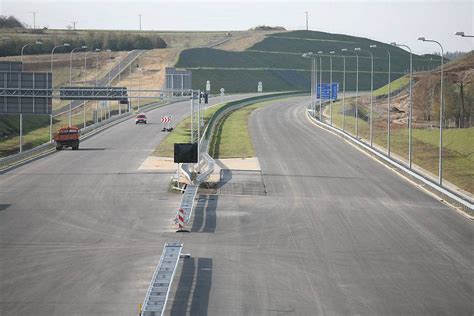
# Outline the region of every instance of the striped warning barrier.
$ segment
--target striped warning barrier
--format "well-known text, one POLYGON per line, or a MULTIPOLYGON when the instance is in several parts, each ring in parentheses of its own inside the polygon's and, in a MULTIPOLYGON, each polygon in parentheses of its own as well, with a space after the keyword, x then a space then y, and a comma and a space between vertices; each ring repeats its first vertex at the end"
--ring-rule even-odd
POLYGON ((182 208, 180 208, 177 213, 177 222, 178 228, 180 231, 184 230, 185 224, 185 216, 184 209, 182 208))

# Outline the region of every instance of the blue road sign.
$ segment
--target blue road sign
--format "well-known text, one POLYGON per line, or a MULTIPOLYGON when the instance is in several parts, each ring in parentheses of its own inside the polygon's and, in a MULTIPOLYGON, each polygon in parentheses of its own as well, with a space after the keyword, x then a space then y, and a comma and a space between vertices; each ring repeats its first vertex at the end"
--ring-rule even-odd
POLYGON ((330 100, 328 99, 336 100, 339 86, 339 82, 333 82, 332 85, 332 90, 331 88, 331 84, 329 83, 318 83, 316 87, 316 93, 317 91, 316 98, 318 99, 320 98, 324 100, 330 100))

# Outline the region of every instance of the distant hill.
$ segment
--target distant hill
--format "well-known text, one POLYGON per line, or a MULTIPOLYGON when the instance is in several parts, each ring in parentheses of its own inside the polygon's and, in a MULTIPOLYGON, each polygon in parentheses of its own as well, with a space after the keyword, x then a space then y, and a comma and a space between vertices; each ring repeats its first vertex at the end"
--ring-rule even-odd
MULTIPOLYGON (((329 71, 330 51, 335 51, 339 56, 343 47, 349 50, 346 60, 346 81, 348 90, 355 90, 356 60, 354 53, 354 47, 369 49, 369 45, 376 44, 377 48, 371 50, 374 56, 374 89, 386 85, 388 78, 388 70, 387 49, 391 54, 392 81, 401 76, 409 69, 409 53, 397 47, 365 38, 346 35, 312 31, 294 31, 267 35, 263 40, 241 52, 232 52, 208 48, 196 48, 184 50, 181 54, 176 67, 193 69, 193 88, 203 88, 207 79, 211 81, 212 93, 217 93, 219 88, 224 87, 227 92, 241 92, 256 91, 258 81, 263 81, 264 91, 305 90, 309 90, 310 70, 311 60, 300 57, 303 53, 323 51, 322 59, 323 69, 323 81, 329 82, 329 71)), ((359 90, 370 90, 370 58, 367 52, 361 51, 359 61, 359 90)), ((414 55, 414 70, 428 70, 439 66, 440 57, 432 55, 426 56, 414 55)), ((342 57, 333 56, 333 82, 342 82, 342 74, 343 66, 342 57)))
POLYGON ((261 25, 250 29, 250 31, 283 31, 287 30, 285 28, 280 26, 276 26, 272 27, 272 26, 261 25))

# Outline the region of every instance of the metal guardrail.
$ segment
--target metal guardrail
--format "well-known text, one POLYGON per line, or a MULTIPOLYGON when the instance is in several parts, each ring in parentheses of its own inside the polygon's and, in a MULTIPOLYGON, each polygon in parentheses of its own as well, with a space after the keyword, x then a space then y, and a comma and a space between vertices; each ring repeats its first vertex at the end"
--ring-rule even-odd
POLYGON ((182 252, 183 244, 178 242, 166 243, 159 261, 152 278, 144 300, 142 305, 140 308, 140 316, 154 316, 163 315, 165 310, 168 297, 181 253, 182 252))
POLYGON ((195 200, 196 195, 199 187, 199 183, 195 184, 189 184, 184 192, 181 202, 180 207, 184 212, 185 218, 185 223, 189 222, 190 218, 191 218, 195 200))
POLYGON ((48 143, 43 144, 31 149, 26 150, 20 153, 8 156, 0 159, 0 171, 14 164, 19 163, 26 161, 31 158, 39 156, 54 149, 54 144, 48 143))

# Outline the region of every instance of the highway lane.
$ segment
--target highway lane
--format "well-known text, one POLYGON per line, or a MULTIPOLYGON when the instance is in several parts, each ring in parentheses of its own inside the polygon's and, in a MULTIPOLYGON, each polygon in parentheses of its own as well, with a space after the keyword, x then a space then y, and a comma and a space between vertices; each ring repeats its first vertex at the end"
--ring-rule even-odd
MULTIPOLYGON (((171 173, 137 171, 140 164, 160 142, 167 133, 161 132, 160 115, 173 115, 174 124, 189 114, 190 102, 186 101, 162 107, 148 113, 149 124, 136 126, 133 118, 110 128, 81 143, 80 151, 63 150, 0 175, 0 315, 136 315, 137 305, 142 301, 165 241, 176 239, 171 223, 182 196, 166 192, 171 173)), ((234 100, 245 96, 226 96, 224 100, 234 100)), ((211 104, 220 102, 220 98, 210 98, 211 104)))
POLYGON ((336 136, 315 127, 305 119, 304 104, 295 103, 288 107, 272 106, 260 110, 252 117, 253 135, 269 195, 288 197, 288 208, 282 211, 287 221, 287 232, 292 235, 294 246, 307 251, 299 266, 300 271, 308 276, 305 285, 314 297, 314 309, 325 314, 421 315, 426 314, 468 315, 473 313, 473 226, 472 222, 412 185, 336 136))
MULTIPOLYGON (((262 169, 267 195, 236 194, 201 195, 201 205, 196 209, 191 234, 183 236, 183 242, 195 258, 184 260, 168 308, 171 315, 183 315, 186 311, 198 315, 363 315, 473 315, 473 223, 459 213, 428 195, 338 137, 313 125, 305 117, 306 98, 294 98, 276 102, 253 113, 250 118, 251 134, 262 169)), ((255 184, 258 178, 249 174, 245 183, 240 182, 244 176, 234 171, 228 184, 255 184)))

